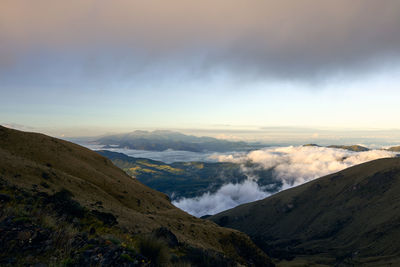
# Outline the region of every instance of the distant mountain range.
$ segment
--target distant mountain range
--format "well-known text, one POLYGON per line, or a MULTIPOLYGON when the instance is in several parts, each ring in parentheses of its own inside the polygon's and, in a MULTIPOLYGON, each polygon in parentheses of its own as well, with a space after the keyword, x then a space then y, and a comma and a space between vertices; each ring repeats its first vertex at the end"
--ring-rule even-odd
POLYGON ((283 266, 400 266, 400 207, 399 203, 400 189, 400 158, 389 158, 368 162, 324 177, 294 188, 281 192, 262 200, 242 205, 208 218, 220 225, 245 232, 270 256, 280 259, 283 266))
POLYGON ((179 150, 195 152, 203 152, 207 151, 216 152, 239 151, 246 151, 260 148, 266 146, 258 143, 235 142, 209 137, 198 137, 190 135, 186 135, 178 132, 159 130, 157 131, 135 131, 130 133, 113 135, 106 136, 96 139, 95 142, 104 146, 103 149, 112 148, 123 148, 154 151, 164 151, 169 149, 174 150, 179 150))
MULTIPOLYGON (((351 151, 358 152, 370 151, 371 149, 368 148, 360 145, 330 145, 328 146, 323 146, 325 147, 332 148, 343 149, 351 151)), ((385 149, 386 148, 382 148, 380 149, 385 150, 395 152, 400 152, 400 146, 396 146, 385 149)), ((306 144, 302 146, 312 146, 321 147, 320 145, 314 144, 306 144)))
POLYGON ((400 146, 397 146, 389 148, 387 150, 395 152, 400 152, 400 146))
MULTIPOLYGON (((366 147, 359 145, 330 145, 325 147, 330 148, 332 148, 343 149, 351 151, 358 152, 369 151, 370 149, 366 147)), ((320 147, 319 145, 315 144, 307 144, 302 146, 311 146, 320 147)))
MULTIPOLYGON (((109 135, 98 138, 71 139, 71 141, 81 143, 87 143, 90 139, 90 143, 101 145, 103 149, 122 148, 138 150, 155 151, 176 150, 195 152, 220 152, 243 151, 249 151, 263 148, 269 146, 268 144, 259 142, 230 141, 209 137, 199 137, 166 130, 146 131, 138 130, 130 133, 109 135)), ((356 152, 370 151, 370 148, 360 145, 331 145, 322 147, 344 149, 356 152)), ((396 146, 384 150, 396 152, 400 152, 400 146, 396 146)), ((303 146, 321 146, 317 144, 306 144, 303 146)))
POLYGON ((331 145, 327 147, 330 148, 334 148, 343 149, 351 151, 358 152, 369 151, 370 149, 366 147, 359 145, 331 145))

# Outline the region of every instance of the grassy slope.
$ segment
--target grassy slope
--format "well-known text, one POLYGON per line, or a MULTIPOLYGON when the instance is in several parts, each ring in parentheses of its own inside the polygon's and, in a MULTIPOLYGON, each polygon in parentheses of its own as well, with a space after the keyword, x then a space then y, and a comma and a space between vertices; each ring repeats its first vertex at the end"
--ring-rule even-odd
POLYGON ((345 170, 313 181, 298 187, 284 191, 260 201, 246 204, 210 217, 210 219, 224 226, 240 230, 248 234, 266 251, 273 257, 290 260, 295 257, 295 261, 285 261, 283 265, 308 262, 321 263, 329 265, 341 263, 346 265, 366 263, 376 266, 386 266, 387 262, 400 265, 400 158, 395 158, 377 160, 359 165, 345 170))
POLYGON ((198 219, 174 207, 166 195, 151 189, 125 174, 122 170, 114 166, 111 161, 90 150, 69 142, 53 138, 40 134, 22 132, 5 128, 0 126, 0 176, 9 183, 28 191, 36 188, 41 191, 53 194, 65 188, 73 193, 75 200, 85 207, 92 209, 95 203, 101 201, 103 208, 98 208, 103 212, 110 212, 118 218, 118 226, 132 233, 146 233, 163 226, 167 228, 176 235, 179 241, 195 247, 214 250, 246 264, 246 258, 264 257, 267 266, 268 261, 244 234, 236 231, 219 227, 212 222, 198 219), (246 247, 255 252, 249 252, 245 255, 238 251, 238 247, 246 247), (45 181, 49 187, 49 189, 39 185, 45 181))

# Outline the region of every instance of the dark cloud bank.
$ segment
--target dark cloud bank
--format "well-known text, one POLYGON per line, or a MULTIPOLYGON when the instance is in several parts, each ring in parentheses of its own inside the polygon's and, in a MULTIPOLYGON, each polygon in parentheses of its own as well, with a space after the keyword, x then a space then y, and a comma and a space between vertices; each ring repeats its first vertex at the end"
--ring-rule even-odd
POLYGON ((25 74, 25 81, 37 81, 47 75, 68 80, 87 80, 144 77, 148 74, 169 75, 173 72, 181 72, 199 76, 221 70, 240 77, 255 76, 283 79, 295 79, 306 80, 346 73, 357 73, 375 67, 387 66, 398 62, 400 49, 400 2, 396 0, 377 1, 373 0, 345 0, 329 1, 325 0, 283 1, 279 0, 263 1, 252 0, 248 1, 186 1, 182 0, 162 1, 92 1, 87 0, 59 1, 23 1, 7 0, 1 2, 0 15, 0 37, 2 44, 0 51, 0 79, 9 83, 16 82, 18 74, 25 74))

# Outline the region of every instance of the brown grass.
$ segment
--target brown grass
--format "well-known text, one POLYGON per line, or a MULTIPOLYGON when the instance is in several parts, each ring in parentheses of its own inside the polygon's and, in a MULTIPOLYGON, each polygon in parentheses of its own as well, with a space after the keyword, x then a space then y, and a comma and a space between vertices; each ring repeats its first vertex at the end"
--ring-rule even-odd
POLYGON ((247 236, 236 231, 219 227, 211 221, 207 221, 196 218, 178 209, 172 205, 166 195, 151 189, 128 176, 125 172, 113 165, 111 161, 90 150, 75 144, 40 134, 22 132, 5 128, 0 125, 0 176, 10 183, 29 190, 46 192, 52 194, 64 188, 72 192, 75 200, 88 209, 96 209, 114 214, 117 218, 119 227, 134 234, 149 233, 162 226, 167 227, 176 235, 179 241, 195 247, 214 250, 223 253, 241 262, 247 262, 237 253, 232 254, 234 244, 226 244, 222 246, 220 241, 231 234, 241 236, 240 240, 250 247, 256 248, 247 236), (48 184, 48 188, 39 185, 44 182, 48 184), (98 207, 95 203, 102 201, 102 207, 98 207))

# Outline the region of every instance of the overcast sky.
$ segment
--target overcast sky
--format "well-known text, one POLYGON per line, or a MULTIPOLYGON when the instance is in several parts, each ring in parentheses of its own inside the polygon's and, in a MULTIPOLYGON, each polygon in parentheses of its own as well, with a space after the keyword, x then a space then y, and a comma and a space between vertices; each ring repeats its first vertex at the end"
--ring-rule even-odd
POLYGON ((267 1, 249 0, 230 1, 152 0, 73 0, 65 1, 43 0, 2 0, 0 4, 0 123, 25 125, 59 134, 67 130, 70 136, 145 128, 212 128, 241 129, 263 127, 326 127, 338 129, 400 129, 399 81, 400 73, 400 1, 396 0, 271 0, 267 1))

